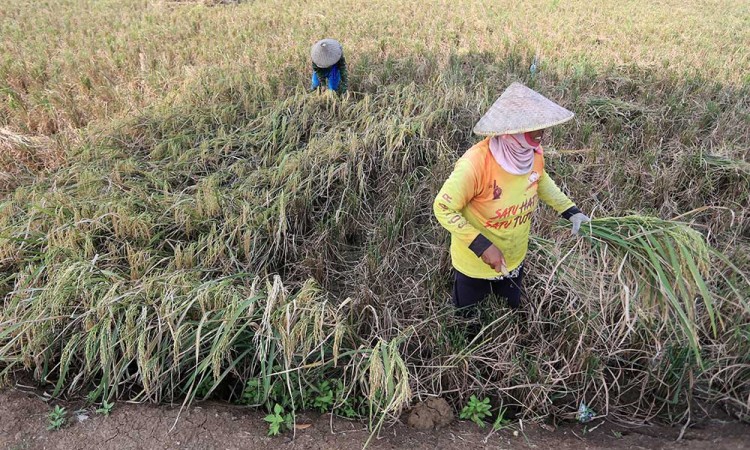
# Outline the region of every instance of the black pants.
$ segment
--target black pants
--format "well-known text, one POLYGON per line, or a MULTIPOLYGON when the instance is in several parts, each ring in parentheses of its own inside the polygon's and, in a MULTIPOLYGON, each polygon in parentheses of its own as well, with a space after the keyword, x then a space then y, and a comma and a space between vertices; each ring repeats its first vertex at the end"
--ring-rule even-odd
POLYGON ((484 300, 491 295, 499 297, 505 298, 511 308, 516 308, 520 307, 521 288, 523 276, 523 267, 521 267, 517 276, 513 278, 507 278, 500 280, 491 280, 471 278, 455 270, 455 275, 453 291, 453 302, 455 306, 461 308, 473 306, 484 300))

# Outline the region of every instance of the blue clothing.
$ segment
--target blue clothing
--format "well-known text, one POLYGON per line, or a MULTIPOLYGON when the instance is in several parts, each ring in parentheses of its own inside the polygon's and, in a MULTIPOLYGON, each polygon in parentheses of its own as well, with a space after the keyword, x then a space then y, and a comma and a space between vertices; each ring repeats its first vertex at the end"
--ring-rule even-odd
POLYGON ((328 89, 338 91, 341 81, 341 72, 339 69, 337 63, 329 68, 323 69, 318 69, 313 71, 312 75, 311 90, 317 89, 321 84, 321 80, 319 74, 319 72, 326 82, 328 89))
POLYGON ((313 90, 317 89, 320 85, 320 80, 318 76, 317 72, 313 71, 312 76, 312 83, 311 90, 313 90))
POLYGON ((328 89, 332 90, 337 91, 341 81, 341 77, 340 72, 336 64, 329 69, 327 80, 328 84, 328 89))

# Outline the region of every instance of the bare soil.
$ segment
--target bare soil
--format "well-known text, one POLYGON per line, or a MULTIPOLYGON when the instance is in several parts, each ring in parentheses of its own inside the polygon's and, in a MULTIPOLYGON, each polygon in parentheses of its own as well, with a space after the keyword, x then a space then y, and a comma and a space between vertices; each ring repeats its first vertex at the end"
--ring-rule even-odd
MULTIPOLYGON (((69 411, 69 425, 59 431, 47 431, 48 414, 53 405, 36 393, 11 389, 0 391, 0 449, 266 449, 361 449, 369 435, 362 423, 337 419, 328 414, 298 416, 299 429, 279 437, 266 437, 267 428, 261 413, 250 409, 219 403, 202 403, 180 411, 180 407, 117 403, 110 416, 95 414, 92 407, 84 412, 89 418, 80 422, 73 412, 81 406, 75 403, 62 403, 69 411)), ((412 450, 465 449, 554 448, 558 450, 611 449, 750 449, 750 426, 739 422, 711 420, 688 429, 679 442, 680 428, 658 427, 625 428, 605 421, 590 422, 584 434, 584 425, 574 424, 553 430, 541 425, 524 424, 522 431, 518 425, 493 434, 469 422, 456 421, 440 430, 420 431, 401 424, 386 428, 369 444, 371 449, 407 449, 412 450)))

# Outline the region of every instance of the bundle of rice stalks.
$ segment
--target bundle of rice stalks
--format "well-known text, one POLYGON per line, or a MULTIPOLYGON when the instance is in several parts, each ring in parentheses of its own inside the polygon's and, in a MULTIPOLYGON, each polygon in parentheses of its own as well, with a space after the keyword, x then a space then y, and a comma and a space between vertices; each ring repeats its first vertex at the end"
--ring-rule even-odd
MULTIPOLYGON (((701 234, 683 223, 644 216, 632 216, 594 219, 582 228, 582 233, 599 255, 609 254, 618 266, 617 276, 622 284, 633 287, 631 294, 634 306, 642 308, 652 308, 659 312, 666 324, 676 319, 677 328, 688 341, 697 361, 701 360, 698 324, 702 323, 701 314, 708 315, 711 333, 715 338, 722 321, 716 305, 717 296, 709 287, 709 280, 719 274, 718 265, 713 262, 722 259, 708 244, 701 234)), ((748 312, 747 304, 739 292, 734 291, 748 312)))

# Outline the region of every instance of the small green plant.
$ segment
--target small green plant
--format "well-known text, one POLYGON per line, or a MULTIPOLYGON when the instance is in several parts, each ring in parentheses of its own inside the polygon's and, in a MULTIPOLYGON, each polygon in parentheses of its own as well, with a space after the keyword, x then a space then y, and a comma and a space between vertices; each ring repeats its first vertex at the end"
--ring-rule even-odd
POLYGON ((48 418, 49 424, 47 428, 49 430, 59 430, 65 425, 67 412, 66 409, 58 405, 56 405, 54 409, 49 413, 48 418))
POLYGON ((273 412, 265 417, 264 420, 269 423, 269 427, 268 436, 274 436, 279 435, 282 431, 292 429, 294 421, 292 413, 286 413, 283 407, 277 403, 274 407, 273 412))
POLYGON ((346 418, 352 419, 358 417, 359 414, 356 408, 352 404, 352 400, 348 398, 345 398, 342 403, 337 409, 338 413, 342 416, 346 418))
POLYGON ((245 387, 243 391, 242 397, 240 403, 248 405, 258 405, 262 403, 263 399, 263 392, 262 385, 260 379, 256 378, 250 378, 246 383, 245 387))
POLYGON ((483 428, 487 423, 483 420, 491 415, 490 411, 491 407, 489 398, 483 398, 480 402, 475 395, 472 395, 467 404, 462 410, 460 414, 460 418, 466 420, 470 420, 483 428))
POLYGON ((96 409, 96 413, 101 414, 107 416, 109 416, 114 406, 114 403, 110 403, 105 398, 102 402, 102 403, 100 408, 96 409))
POLYGON ((493 424, 493 430, 498 431, 502 429, 510 423, 510 420, 505 417, 506 409, 501 407, 493 424))
POLYGON ((366 415, 367 405, 367 399, 362 396, 356 396, 346 397, 340 396, 339 402, 335 409, 337 414, 343 417, 351 419, 366 415))
POLYGON ((333 398, 334 400, 333 409, 336 414, 343 417, 351 419, 360 417, 366 414, 365 410, 367 401, 362 395, 356 395, 353 390, 347 388, 343 381, 340 378, 333 381, 333 398))
POLYGON ((315 389, 314 399, 313 402, 313 406, 318 409, 322 413, 331 410, 334 403, 334 393, 328 381, 321 381, 315 389))
POLYGON ((271 405, 278 403, 284 408, 295 409, 294 405, 298 405, 301 404, 300 392, 296 389, 289 390, 287 386, 287 381, 278 377, 274 382, 272 382, 269 396, 266 407, 271 412, 271 405))
POLYGON ((621 432, 614 430, 612 432, 615 438, 620 439, 624 436, 623 435, 621 432))
POLYGON ((214 379, 207 377, 196 387, 195 396, 200 399, 206 399, 210 392, 214 384, 214 379))
POLYGON ((466 326, 462 324, 456 324, 446 329, 446 340, 449 348, 454 349, 460 349, 465 348, 468 344, 467 337, 466 339, 467 334, 466 329, 465 331, 466 326))

